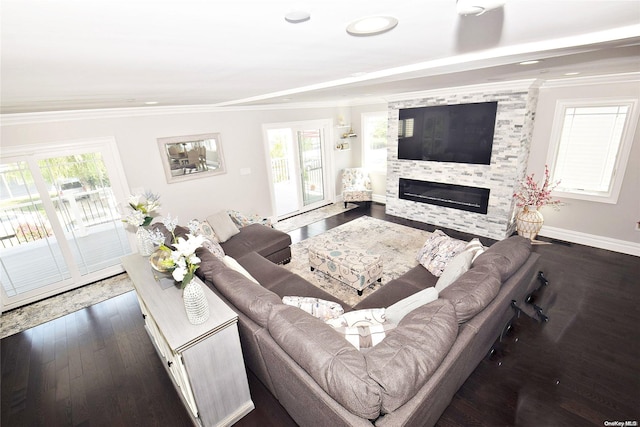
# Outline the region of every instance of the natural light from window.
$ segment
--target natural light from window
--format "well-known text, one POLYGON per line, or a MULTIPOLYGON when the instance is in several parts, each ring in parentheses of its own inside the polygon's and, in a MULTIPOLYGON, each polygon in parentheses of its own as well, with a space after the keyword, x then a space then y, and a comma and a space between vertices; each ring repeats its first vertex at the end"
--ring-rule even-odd
POLYGON ((378 173, 386 173, 387 156, 387 137, 388 115, 386 111, 382 112, 362 113, 361 119, 362 121, 363 161, 363 165, 369 172, 378 173))
POLYGON ((554 193, 558 196, 610 203, 616 203, 630 150, 635 126, 631 117, 635 109, 636 101, 618 100, 617 101, 581 102, 560 102, 557 107, 549 156, 553 181, 559 180, 560 184, 554 193))

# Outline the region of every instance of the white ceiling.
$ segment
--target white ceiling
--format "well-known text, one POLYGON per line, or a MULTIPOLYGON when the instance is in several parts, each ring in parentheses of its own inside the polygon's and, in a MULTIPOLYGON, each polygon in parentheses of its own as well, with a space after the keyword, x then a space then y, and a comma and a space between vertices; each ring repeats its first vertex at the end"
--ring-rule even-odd
POLYGON ((158 106, 201 105, 227 106, 327 101, 351 104, 386 99, 400 93, 505 80, 564 78, 566 72, 578 72, 586 76, 640 71, 640 0, 509 0, 503 8, 477 16, 458 16, 455 0, 268 0, 1 0, 1 113, 13 113, 131 107, 151 108, 144 102, 155 101, 158 106), (379 14, 395 16, 400 22, 391 32, 373 37, 352 37, 344 31, 349 22, 359 18, 379 14), (284 14, 299 8, 310 12, 311 20, 297 24, 286 23, 284 14), (517 65, 524 59, 542 59, 539 64, 528 66, 517 65))

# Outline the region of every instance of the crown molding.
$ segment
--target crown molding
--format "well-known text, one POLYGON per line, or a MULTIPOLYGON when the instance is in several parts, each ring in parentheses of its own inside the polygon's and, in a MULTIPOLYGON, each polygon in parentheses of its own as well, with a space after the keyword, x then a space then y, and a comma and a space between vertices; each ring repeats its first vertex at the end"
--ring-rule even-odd
POLYGON ((385 97, 386 102, 393 102, 437 96, 453 95, 458 94, 467 94, 475 92, 503 92, 521 90, 528 90, 539 87, 541 82, 539 79, 522 79, 524 80, 503 81, 479 84, 435 89, 429 90, 403 93, 385 97))
POLYGON ((640 72, 632 72, 628 73, 613 74, 594 76, 576 77, 557 79, 553 79, 547 80, 541 85, 540 89, 547 89, 567 87, 572 87, 589 85, 606 84, 627 83, 640 82, 640 72))
POLYGON ((364 99, 333 101, 307 102, 237 106, 199 105, 172 106, 138 107, 103 109, 77 110, 24 113, 0 114, 0 127, 8 126, 83 120, 92 120, 170 115, 183 114, 201 114, 247 111, 286 110, 292 109, 315 108, 332 108, 347 107, 387 103, 383 98, 368 98, 364 99))

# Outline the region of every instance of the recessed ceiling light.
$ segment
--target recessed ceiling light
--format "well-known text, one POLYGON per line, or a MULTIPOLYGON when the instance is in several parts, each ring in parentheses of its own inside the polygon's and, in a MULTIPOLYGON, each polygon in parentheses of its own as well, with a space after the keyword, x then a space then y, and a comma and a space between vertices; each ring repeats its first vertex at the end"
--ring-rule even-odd
POLYGON ((571 76, 578 75, 581 73, 579 72, 568 72, 563 75, 567 76, 571 76))
POLYGON ((464 16, 469 15, 479 16, 483 14, 488 11, 499 8, 505 5, 507 0, 456 0, 456 7, 458 15, 464 16))
POLYGON ((524 61, 519 63, 519 65, 531 65, 536 64, 540 62, 539 60, 531 60, 527 61, 524 61))
POLYGON ((310 20, 310 13, 305 11, 297 10, 289 12, 285 15, 285 19, 287 22, 294 23, 301 23, 310 20))
POLYGON ((353 36, 371 36, 381 34, 389 31, 396 27, 399 21, 396 18, 388 16, 374 16, 360 19, 353 22, 348 25, 346 31, 353 36))
POLYGON ((143 103, 146 105, 155 105, 159 103, 158 101, 148 101, 143 103))

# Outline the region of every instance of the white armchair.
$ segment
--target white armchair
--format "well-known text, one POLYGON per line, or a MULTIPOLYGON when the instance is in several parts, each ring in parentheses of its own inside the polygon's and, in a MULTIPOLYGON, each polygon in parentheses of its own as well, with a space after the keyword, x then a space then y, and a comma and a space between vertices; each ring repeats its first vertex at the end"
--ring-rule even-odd
POLYGON ((343 170, 342 181, 343 186, 342 191, 343 199, 346 209, 347 202, 356 202, 363 201, 370 202, 372 199, 372 189, 370 177, 367 171, 362 168, 347 168, 343 170))

